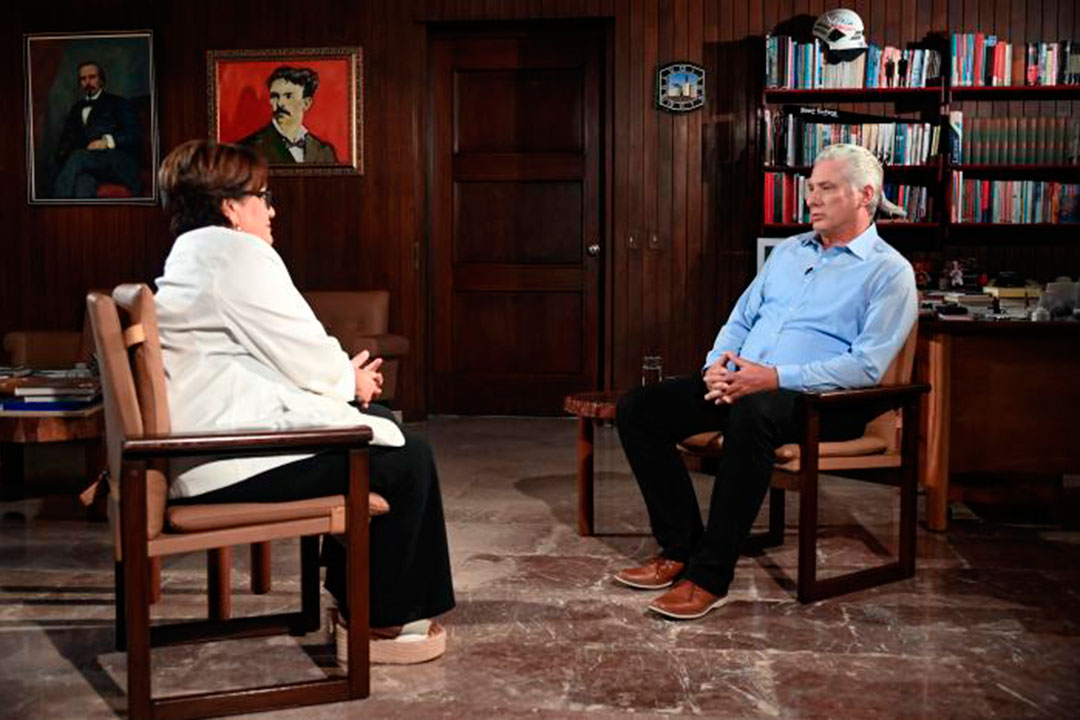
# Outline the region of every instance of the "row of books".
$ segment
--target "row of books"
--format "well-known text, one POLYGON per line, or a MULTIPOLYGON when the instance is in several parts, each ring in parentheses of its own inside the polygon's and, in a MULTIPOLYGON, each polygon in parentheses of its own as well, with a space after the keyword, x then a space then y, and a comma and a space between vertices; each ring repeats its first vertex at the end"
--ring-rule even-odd
POLYGON ((811 43, 800 43, 788 36, 767 36, 765 64, 766 87, 788 89, 867 88, 922 87, 935 84, 941 74, 941 57, 939 52, 929 49, 902 49, 891 46, 880 47, 870 43, 866 51, 853 60, 842 62, 834 62, 823 44, 815 38, 811 43))
POLYGON ((883 195, 903 211, 905 220, 913 222, 926 222, 931 220, 933 208, 932 196, 928 187, 902 184, 884 183, 882 189, 883 195))
MULTIPOLYGON (((806 186, 808 178, 800 175, 778 172, 766 172, 764 183, 764 222, 769 223, 810 223, 810 214, 806 203, 807 195, 806 186)), ((884 196, 905 211, 906 220, 913 222, 926 222, 932 217, 933 208, 932 197, 927 187, 902 184, 884 184, 883 189, 884 196)))
POLYGON ((1047 181, 1025 180, 998 180, 964 179, 962 172, 954 172, 952 179, 953 202, 950 220, 960 223, 1080 223, 1080 185, 1047 181))
POLYGON ((972 86, 1009 86, 1013 84, 1013 57, 1011 44, 998 39, 996 35, 986 35, 979 33, 952 34, 951 39, 951 83, 953 87, 972 86))
POLYGON ((775 165, 809 165, 825 146, 835 143, 851 143, 866 147, 885 164, 900 165, 924 165, 939 152, 940 128, 937 124, 902 122, 892 119, 822 108, 787 106, 780 110, 765 109, 765 163, 775 165))
POLYGON ((988 118, 968 117, 963 127, 960 159, 965 164, 1077 164, 1080 160, 1080 119, 1064 117, 1030 117, 988 118))
POLYGON ((1025 84, 1031 86, 1060 85, 1071 85, 1080 84, 1080 41, 1062 41, 1054 43, 1027 43, 1025 47, 1025 84))

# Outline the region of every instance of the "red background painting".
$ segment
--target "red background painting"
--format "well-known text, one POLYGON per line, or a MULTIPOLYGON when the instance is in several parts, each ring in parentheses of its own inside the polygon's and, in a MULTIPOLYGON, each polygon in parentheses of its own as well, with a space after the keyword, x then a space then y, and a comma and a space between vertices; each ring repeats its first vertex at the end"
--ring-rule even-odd
POLYGON ((234 60, 220 59, 216 61, 219 140, 223 142, 235 142, 267 125, 271 118, 270 99, 266 81, 276 68, 284 65, 309 68, 318 73, 319 85, 314 95, 314 102, 303 118, 303 125, 318 138, 333 145, 340 163, 350 164, 353 156, 351 124, 355 122, 354 108, 351 104, 350 79, 351 58, 321 59, 291 58, 276 58, 271 60, 234 60))

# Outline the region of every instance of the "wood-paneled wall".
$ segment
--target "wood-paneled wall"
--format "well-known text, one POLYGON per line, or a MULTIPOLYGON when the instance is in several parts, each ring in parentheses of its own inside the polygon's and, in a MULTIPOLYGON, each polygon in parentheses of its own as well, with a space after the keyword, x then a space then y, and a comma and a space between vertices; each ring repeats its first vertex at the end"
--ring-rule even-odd
MULTIPOLYGON (((363 45, 365 61, 365 176, 274 179, 277 246, 301 289, 389 288, 393 293, 392 330, 411 337, 415 352, 404 368, 402 402, 411 417, 424 412, 428 291, 425 198, 428 141, 424 118, 427 29, 431 23, 592 19, 611 32, 609 136, 614 146, 606 185, 611 221, 605 232, 604 379, 612 387, 627 387, 639 376, 641 355, 647 351, 662 354, 666 373, 693 371, 737 295, 750 279, 759 208, 757 118, 760 93, 760 38, 780 21, 843 4, 861 13, 872 42, 898 44, 921 38, 929 31, 988 31, 1013 40, 1080 38, 1080 16, 1071 0, 721 0, 315 0, 298 3, 245 0, 47 2, 19 0, 1 29, 2 57, 9 68, 22 68, 21 35, 28 32, 152 28, 155 34, 161 145, 163 152, 190 137, 206 136, 205 49, 363 45), (653 109, 654 67, 677 58, 702 63, 710 70, 709 104, 703 112, 674 117, 653 109)), ((0 238, 0 333, 15 328, 77 328, 84 290, 134 279, 150 280, 159 273, 170 242, 159 210, 151 207, 31 207, 27 206, 23 117, 12 94, 9 112, 0 114, 0 136, 10 139, 0 147, 0 238)), ((963 248, 990 268, 1013 267, 1045 278, 1080 267, 1077 247, 1060 241, 1046 244, 1021 232, 1013 240, 963 248)), ((964 110, 978 114, 1072 112, 1070 103, 980 103, 964 110)))

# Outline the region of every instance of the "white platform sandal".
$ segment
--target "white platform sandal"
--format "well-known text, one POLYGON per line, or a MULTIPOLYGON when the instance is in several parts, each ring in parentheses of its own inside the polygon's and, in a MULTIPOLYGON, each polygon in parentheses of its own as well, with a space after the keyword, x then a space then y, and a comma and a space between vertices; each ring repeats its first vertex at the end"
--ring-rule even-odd
MULTIPOLYGON (((428 619, 422 619, 405 624, 397 636, 390 638, 371 637, 369 648, 369 655, 371 664, 396 664, 401 665, 421 663, 436 659, 445 653, 446 645, 446 630, 438 623, 428 619)), ((335 609, 330 609, 330 620, 335 640, 337 659, 339 663, 346 664, 348 660, 347 635, 347 624, 335 609)))

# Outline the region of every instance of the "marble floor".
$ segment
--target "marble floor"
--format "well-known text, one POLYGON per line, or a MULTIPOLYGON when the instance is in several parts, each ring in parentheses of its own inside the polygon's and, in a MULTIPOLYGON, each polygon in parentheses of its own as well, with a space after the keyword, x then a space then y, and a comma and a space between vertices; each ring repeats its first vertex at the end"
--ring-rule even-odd
MULTIPOLYGON (((442 418, 420 425, 437 450, 459 606, 444 617, 450 644, 445 658, 418 667, 373 667, 370 699, 259 715, 276 718, 558 718, 665 717, 676 714, 723 718, 1080 718, 1080 532, 1053 526, 992 522, 958 511, 948 534, 918 533, 918 574, 911 580, 803 607, 793 599, 795 499, 788 502, 788 541, 783 547, 740 560, 731 603, 697 622, 669 623, 644 611, 651 594, 617 587, 608 579, 614 570, 654 553, 652 539, 624 534, 647 527, 643 507, 609 429, 599 439, 598 529, 623 535, 580 539, 574 528, 574 423, 568 419, 442 418)), ((42 500, 0 503, 0 719, 124 717, 125 655, 112 649, 112 566, 106 525, 46 518, 42 500)), ((325 631, 302 638, 258 639, 154 650, 155 694, 321 676, 333 662, 325 631)), ((834 479, 823 485, 821 564, 838 570, 872 562, 893 548, 892 489, 834 479)), ((273 593, 257 597, 247 593, 246 553, 235 552, 234 611, 239 614, 298 606, 296 543, 275 544, 273 593)), ((205 576, 200 555, 166 562, 163 601, 154 608, 154 618, 195 617, 204 611, 205 576)), ((696 478, 704 499, 710 480, 696 478)))

